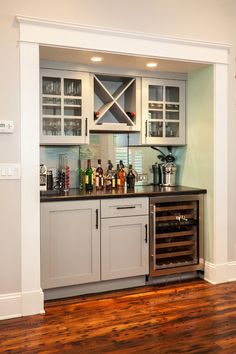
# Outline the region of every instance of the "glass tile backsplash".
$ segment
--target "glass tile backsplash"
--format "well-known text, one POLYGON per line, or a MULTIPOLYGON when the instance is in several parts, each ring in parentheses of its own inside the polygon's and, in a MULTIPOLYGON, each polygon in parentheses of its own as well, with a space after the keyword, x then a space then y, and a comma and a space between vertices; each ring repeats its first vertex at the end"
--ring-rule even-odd
MULTIPOLYGON (((105 173, 107 169, 107 165, 108 159, 112 161, 114 170, 121 159, 126 167, 127 167, 130 163, 138 174, 147 174, 147 180, 145 184, 153 183, 152 165, 160 162, 157 156, 161 154, 150 147, 142 146, 128 146, 128 134, 116 133, 118 134, 106 133, 101 133, 97 134, 90 134, 90 144, 77 146, 40 146, 40 163, 46 165, 48 170, 52 170, 55 177, 59 166, 59 156, 63 154, 67 157, 68 164, 70 168, 70 188, 78 188, 77 174, 78 162, 80 159, 82 169, 86 169, 87 159, 91 159, 92 166, 96 168, 98 159, 102 159, 102 167, 105 173)), ((161 147, 160 149, 167 155, 167 147, 161 147)), ((137 184, 143 184, 145 183, 141 181, 135 183, 137 184)), ((173 151, 173 152, 176 157, 176 151, 173 151)))

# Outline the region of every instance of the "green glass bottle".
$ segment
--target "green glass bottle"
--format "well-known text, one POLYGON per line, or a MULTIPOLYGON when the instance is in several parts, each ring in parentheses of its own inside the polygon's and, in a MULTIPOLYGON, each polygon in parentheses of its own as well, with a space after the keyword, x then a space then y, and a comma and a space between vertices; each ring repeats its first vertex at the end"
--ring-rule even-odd
POLYGON ((90 191, 93 190, 93 169, 91 167, 91 160, 87 160, 87 168, 85 172, 85 189, 86 191, 90 191))

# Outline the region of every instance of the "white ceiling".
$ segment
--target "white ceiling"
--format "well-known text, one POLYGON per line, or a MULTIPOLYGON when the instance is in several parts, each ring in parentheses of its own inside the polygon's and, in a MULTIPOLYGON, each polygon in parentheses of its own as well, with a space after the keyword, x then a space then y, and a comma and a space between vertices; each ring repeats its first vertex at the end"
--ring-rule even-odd
POLYGON ((80 64, 81 65, 112 68, 123 69, 129 69, 141 71, 146 71, 154 73, 160 71, 180 73, 189 73, 195 70, 206 66, 206 64, 191 62, 178 61, 152 58, 148 57, 142 57, 127 55, 118 54, 103 52, 97 52, 80 50, 68 49, 53 47, 46 47, 42 46, 40 49, 40 59, 54 61, 60 61, 80 64), (103 58, 103 62, 93 64, 90 59, 94 56, 99 56, 103 58), (145 63, 150 62, 157 62, 158 66, 154 68, 147 68, 145 63))

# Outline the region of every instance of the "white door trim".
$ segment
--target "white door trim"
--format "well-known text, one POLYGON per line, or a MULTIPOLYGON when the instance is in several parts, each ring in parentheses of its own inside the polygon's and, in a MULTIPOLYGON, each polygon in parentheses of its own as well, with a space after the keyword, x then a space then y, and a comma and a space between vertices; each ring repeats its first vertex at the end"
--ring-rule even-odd
MULTIPOLYGON (((59 46, 66 48, 98 50, 125 54, 158 57, 170 59, 188 60, 215 64, 215 91, 214 134, 215 138, 214 147, 214 169, 215 173, 214 192, 214 252, 215 258, 214 263, 227 263, 227 157, 227 92, 223 92, 227 85, 227 69, 229 45, 218 44, 174 38, 160 37, 154 35, 90 26, 84 26, 22 16, 17 16, 20 30, 19 38, 20 42, 21 100, 21 162, 22 166, 21 187, 21 206, 22 282, 22 292, 35 294, 31 304, 27 307, 22 303, 22 315, 37 313, 43 312, 43 298, 40 286, 40 224, 38 176, 39 166, 39 58, 38 50, 40 45, 59 46), (221 170, 224 174, 224 181, 225 185, 222 189, 222 175, 221 170), (220 153, 221 158, 216 154, 220 153)), ((30 296, 26 296, 29 303, 30 296)))

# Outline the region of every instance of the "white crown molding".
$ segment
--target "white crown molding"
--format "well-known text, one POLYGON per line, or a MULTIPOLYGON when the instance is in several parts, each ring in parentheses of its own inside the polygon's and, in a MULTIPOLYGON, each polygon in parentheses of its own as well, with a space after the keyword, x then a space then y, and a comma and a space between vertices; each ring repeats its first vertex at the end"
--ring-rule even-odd
POLYGON ((229 51, 232 46, 228 43, 212 43, 204 41, 183 38, 164 36, 160 36, 150 33, 125 31, 120 29, 62 22, 54 20, 17 15, 16 18, 20 25, 20 40, 28 42, 35 41, 42 45, 58 46, 91 50, 105 51, 105 48, 109 47, 111 52, 115 52, 120 53, 124 52, 130 55, 157 56, 161 58, 169 58, 212 63, 227 63, 229 51), (120 44, 121 37, 124 42, 120 44), (125 51, 123 49, 125 41, 125 51))
POLYGON ((16 15, 16 18, 20 24, 21 23, 52 27, 64 28, 68 28, 76 30, 85 31, 96 33, 100 32, 101 33, 111 34, 116 36, 123 37, 123 36, 133 38, 142 38, 156 41, 160 41, 174 43, 190 44, 194 46, 198 46, 211 47, 225 49, 229 50, 232 45, 228 43, 208 42, 199 40, 195 40, 186 38, 182 38, 166 36, 160 36, 150 33, 129 31, 125 31, 118 28, 103 27, 91 25, 85 25, 63 22, 55 20, 49 19, 45 19, 20 15, 16 15))

